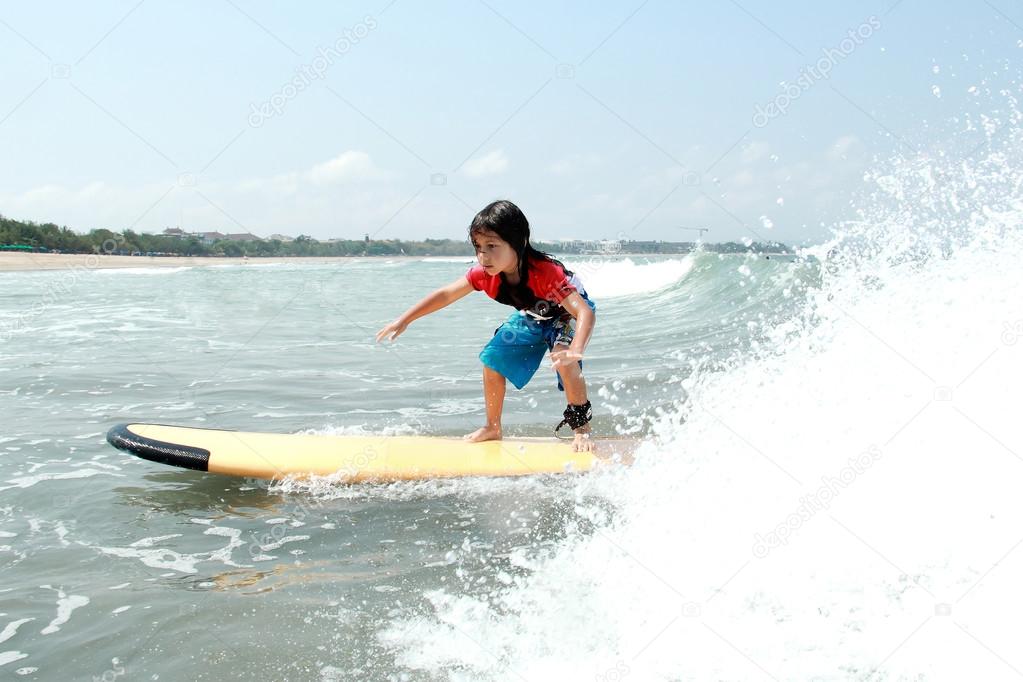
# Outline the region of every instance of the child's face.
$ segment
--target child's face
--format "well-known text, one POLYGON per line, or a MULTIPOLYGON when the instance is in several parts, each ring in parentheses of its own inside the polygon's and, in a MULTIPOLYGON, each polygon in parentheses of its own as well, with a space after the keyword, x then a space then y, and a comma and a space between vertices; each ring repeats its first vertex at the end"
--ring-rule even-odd
POLYGON ((518 255, 511 245, 493 232, 487 231, 482 231, 472 234, 472 242, 476 252, 476 257, 488 275, 496 275, 501 272, 512 274, 518 272, 518 255))

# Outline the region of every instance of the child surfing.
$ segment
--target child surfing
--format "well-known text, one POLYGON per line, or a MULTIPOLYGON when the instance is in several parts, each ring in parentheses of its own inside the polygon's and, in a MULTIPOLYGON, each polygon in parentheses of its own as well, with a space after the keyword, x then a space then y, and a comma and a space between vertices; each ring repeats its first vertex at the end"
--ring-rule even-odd
POLYGON ((590 438, 592 412, 582 371, 583 353, 594 329, 596 306, 588 297, 580 279, 555 258, 530 246, 530 225, 520 209, 510 201, 501 200, 489 204, 474 217, 468 232, 479 262, 463 276, 428 295, 376 334, 376 340, 395 339, 415 320, 441 309, 474 291, 484 291, 490 298, 517 309, 498 329, 479 355, 483 365, 483 387, 487 418, 486 425, 465 436, 468 441, 500 440, 502 436, 501 420, 507 379, 520 390, 530 381, 548 351, 558 375, 558 388, 566 393, 567 404, 562 420, 555 429, 555 436, 565 424, 574 431, 573 451, 592 451, 595 445, 590 438))

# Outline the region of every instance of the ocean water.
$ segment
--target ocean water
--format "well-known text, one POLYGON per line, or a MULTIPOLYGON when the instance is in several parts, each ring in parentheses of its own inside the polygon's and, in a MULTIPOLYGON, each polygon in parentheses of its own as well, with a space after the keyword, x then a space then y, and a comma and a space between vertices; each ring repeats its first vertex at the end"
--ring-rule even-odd
MULTIPOLYGON (((946 151, 880 161, 864 180, 864 192, 827 242, 792 257, 696 254, 676 258, 568 257, 601 307, 585 370, 598 431, 645 439, 635 465, 588 475, 367 485, 245 481, 159 466, 111 449, 103 439, 111 424, 131 420, 285 432, 457 435, 473 430, 484 418, 477 351, 510 310, 477 294, 412 325, 395 345, 376 345, 372 334, 422 295, 464 273, 469 263, 458 259, 358 260, 348 263, 0 274, 0 674, 16 679, 565 680, 855 679, 898 680, 1015 679, 1023 668, 1017 620, 1023 597, 1023 438, 1018 419, 1023 371, 1023 166, 1018 126, 973 156, 946 151)), ((504 422, 510 435, 547 435, 564 405, 553 372, 543 367, 525 391, 509 390, 504 422)))

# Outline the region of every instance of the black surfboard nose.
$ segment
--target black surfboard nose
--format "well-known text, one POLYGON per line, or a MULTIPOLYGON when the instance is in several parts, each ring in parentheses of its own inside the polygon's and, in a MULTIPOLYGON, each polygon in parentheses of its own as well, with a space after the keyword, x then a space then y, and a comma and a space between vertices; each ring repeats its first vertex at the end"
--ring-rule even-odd
POLYGON ((106 440, 114 447, 131 453, 143 459, 169 465, 207 472, 210 452, 201 448, 179 444, 170 443, 149 438, 136 434, 130 430, 131 424, 121 424, 109 429, 106 440))

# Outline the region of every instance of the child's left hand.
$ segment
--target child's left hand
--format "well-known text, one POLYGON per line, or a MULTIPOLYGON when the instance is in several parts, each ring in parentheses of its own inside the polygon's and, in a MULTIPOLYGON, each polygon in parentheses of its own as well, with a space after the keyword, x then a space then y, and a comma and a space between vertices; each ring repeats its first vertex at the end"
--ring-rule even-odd
POLYGON ((563 351, 558 351, 551 354, 552 361, 552 367, 555 371, 559 365, 567 365, 575 361, 579 361, 583 359, 583 354, 572 350, 565 350, 563 351))

